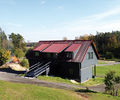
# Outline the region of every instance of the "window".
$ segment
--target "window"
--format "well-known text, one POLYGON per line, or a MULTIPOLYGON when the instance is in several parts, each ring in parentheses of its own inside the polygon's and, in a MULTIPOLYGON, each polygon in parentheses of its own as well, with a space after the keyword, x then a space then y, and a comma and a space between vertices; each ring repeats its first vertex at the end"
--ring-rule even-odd
POLYGON ((39 56, 39 52, 35 52, 35 56, 39 56))
POLYGON ((93 59, 93 52, 88 52, 88 59, 93 59))

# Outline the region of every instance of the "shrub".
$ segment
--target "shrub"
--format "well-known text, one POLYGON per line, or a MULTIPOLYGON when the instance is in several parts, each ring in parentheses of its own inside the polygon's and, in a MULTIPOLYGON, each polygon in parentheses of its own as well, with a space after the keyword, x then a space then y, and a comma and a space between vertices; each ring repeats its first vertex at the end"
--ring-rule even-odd
POLYGON ((24 58, 21 62, 20 61, 21 66, 28 68, 29 67, 29 63, 27 59, 24 58))
POLYGON ((10 58, 10 51, 9 50, 1 49, 0 50, 0 66, 6 63, 10 58))
POLYGON ((110 93, 111 95, 116 96, 118 95, 118 91, 120 80, 120 76, 116 76, 114 71, 111 71, 107 73, 105 77, 104 82, 106 86, 105 88, 106 92, 110 93))
POLYGON ((25 54, 22 49, 18 48, 15 48, 14 53, 15 56, 19 58, 26 56, 25 55, 25 54))

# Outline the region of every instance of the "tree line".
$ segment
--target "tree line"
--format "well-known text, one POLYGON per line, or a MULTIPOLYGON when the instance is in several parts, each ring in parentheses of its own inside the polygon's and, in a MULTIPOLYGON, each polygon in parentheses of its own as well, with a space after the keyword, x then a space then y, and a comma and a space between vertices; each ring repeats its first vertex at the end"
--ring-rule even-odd
POLYGON ((85 40, 93 40, 95 42, 96 46, 97 49, 99 54, 101 55, 99 56, 109 59, 116 58, 120 58, 120 31, 114 31, 110 32, 97 32, 97 34, 95 35, 87 35, 81 36, 78 38, 76 39, 85 40))
POLYGON ((6 35, 4 31, 0 28, 0 66, 4 64, 9 60, 11 55, 14 56, 18 57, 19 58, 24 57, 25 54, 27 50, 26 48, 26 44, 24 40, 23 36, 18 33, 16 34, 17 33, 12 33, 8 36, 6 35))
MULTIPOLYGON (((100 56, 108 59, 115 58, 120 58, 120 31, 114 31, 110 32, 97 32, 97 34, 95 35, 86 35, 78 37, 75 37, 75 39, 86 40, 93 40, 95 42, 96 46, 97 49, 99 54, 100 54, 100 56)), ((19 58, 24 57, 25 53, 27 52, 26 45, 25 41, 24 40, 23 36, 18 33, 16 34, 17 33, 12 33, 8 36, 6 35, 4 31, 0 28, 0 60, 3 59, 4 57, 3 58, 1 57, 6 55, 2 55, 5 54, 9 55, 7 56, 14 55, 19 58), (4 50, 4 53, 3 52, 4 50), (5 52, 6 50, 6 53, 5 52)), ((0 61, 0 65, 1 65, 5 62, 7 61, 0 61)), ((11 57, 7 57, 6 59, 3 60, 7 60, 11 57)), ((64 36, 64 40, 67 40, 66 36, 65 38, 64 36)))

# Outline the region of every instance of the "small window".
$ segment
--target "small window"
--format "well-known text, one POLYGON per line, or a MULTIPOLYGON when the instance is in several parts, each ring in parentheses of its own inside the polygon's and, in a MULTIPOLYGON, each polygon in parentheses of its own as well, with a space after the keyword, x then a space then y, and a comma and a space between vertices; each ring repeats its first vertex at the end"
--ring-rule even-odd
POLYGON ((91 59, 93 59, 93 52, 91 52, 91 59))
POLYGON ((39 56, 39 52, 35 52, 35 56, 39 56))
POLYGON ((93 52, 88 52, 88 59, 93 59, 93 52))

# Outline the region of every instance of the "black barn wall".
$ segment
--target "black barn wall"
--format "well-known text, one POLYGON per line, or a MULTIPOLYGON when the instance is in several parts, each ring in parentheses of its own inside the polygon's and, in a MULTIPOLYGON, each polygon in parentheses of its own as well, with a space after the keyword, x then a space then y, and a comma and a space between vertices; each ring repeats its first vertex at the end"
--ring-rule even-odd
POLYGON ((51 64, 50 71, 50 75, 53 75, 65 78, 75 79, 80 80, 80 78, 79 74, 80 76, 79 71, 79 63, 69 62, 58 62, 54 63, 52 66, 51 64))

